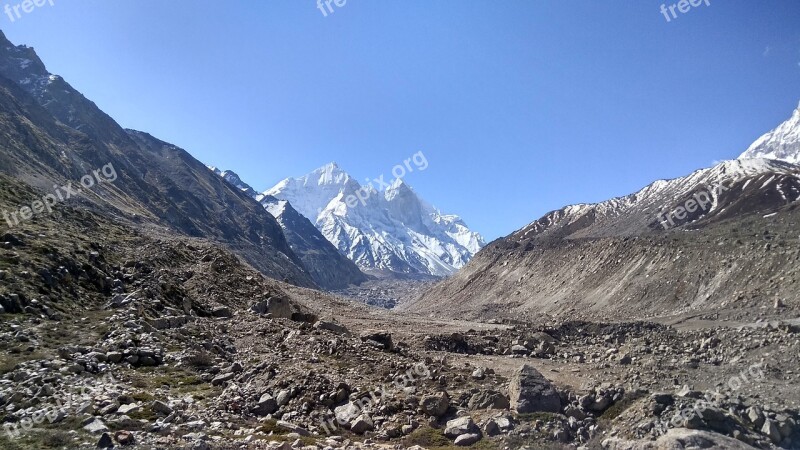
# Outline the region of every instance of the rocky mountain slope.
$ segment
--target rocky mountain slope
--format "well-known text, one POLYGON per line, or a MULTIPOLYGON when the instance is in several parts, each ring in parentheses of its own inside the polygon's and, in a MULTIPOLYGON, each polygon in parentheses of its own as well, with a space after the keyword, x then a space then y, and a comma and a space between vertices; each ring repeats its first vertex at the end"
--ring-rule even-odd
MULTIPOLYGON (((795 262, 800 258, 799 232, 800 166, 783 161, 762 159, 739 159, 698 171, 686 177, 655 182, 634 194, 596 204, 573 205, 551 213, 483 249, 466 268, 404 307, 411 311, 472 317, 555 315, 565 317, 624 317, 645 318, 667 314, 761 305, 770 308, 776 301, 795 309, 798 275, 795 262)), ((795 135, 784 127, 784 135, 795 135)))
POLYGON ((61 78, 48 72, 32 48, 12 45, 0 32, 0 133, 2 145, 0 171, 44 190, 38 197, 53 192, 53 185, 79 184, 84 177, 104 167, 114 169, 115 179, 78 192, 65 201, 86 203, 115 215, 121 220, 157 227, 166 227, 186 235, 217 240, 235 251, 266 274, 304 286, 315 286, 313 281, 287 243, 279 225, 259 204, 216 176, 185 151, 140 132, 125 130, 61 78))
POLYGON ((793 112, 792 117, 771 131, 767 133, 755 141, 740 157, 740 159, 763 158, 787 161, 791 163, 800 164, 800 103, 797 109, 793 112))
POLYGON ((263 194, 289 201, 298 212, 312 220, 325 237, 362 269, 387 272, 401 275, 448 276, 464 266, 485 243, 479 235, 469 230, 465 223, 457 216, 443 214, 422 200, 409 186, 399 179, 381 192, 370 186, 362 187, 354 178, 332 163, 302 177, 285 179, 263 194))
POLYGON ((259 194, 249 185, 242 180, 235 172, 229 170, 223 171, 209 165, 210 170, 247 195, 255 199, 278 221, 293 252, 298 255, 304 266, 318 286, 327 290, 336 290, 345 289, 353 285, 358 285, 369 279, 355 264, 338 251, 314 226, 308 219, 300 214, 286 201, 269 196, 259 194))
POLYGON ((345 289, 352 285, 358 285, 368 280, 367 276, 350 260, 339 252, 314 226, 307 218, 296 211, 287 201, 268 196, 260 196, 260 202, 270 214, 274 216, 282 227, 292 250, 299 256, 305 267, 320 287, 330 290, 345 289))

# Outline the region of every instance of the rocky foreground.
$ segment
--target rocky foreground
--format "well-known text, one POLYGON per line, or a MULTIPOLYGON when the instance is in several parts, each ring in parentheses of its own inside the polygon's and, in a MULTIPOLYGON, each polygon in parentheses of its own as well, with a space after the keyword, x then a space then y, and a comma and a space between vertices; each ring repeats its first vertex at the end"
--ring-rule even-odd
POLYGON ((477 448, 481 449, 564 448, 800 448, 798 361, 800 338, 796 322, 771 320, 785 314, 780 305, 766 305, 755 315, 771 317, 758 323, 728 323, 711 314, 681 324, 560 322, 536 324, 508 321, 491 323, 444 321, 370 307, 270 280, 213 243, 141 233, 88 212, 65 209, 56 221, 34 221, 0 237, 0 448, 10 450, 60 448, 224 449, 477 448))

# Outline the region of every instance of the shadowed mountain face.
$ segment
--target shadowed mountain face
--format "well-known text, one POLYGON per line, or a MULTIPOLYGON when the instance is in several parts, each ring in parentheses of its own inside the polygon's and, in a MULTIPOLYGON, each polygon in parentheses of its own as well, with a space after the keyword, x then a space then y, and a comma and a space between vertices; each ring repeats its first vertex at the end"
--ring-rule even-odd
POLYGON ((82 191, 67 201, 80 202, 111 213, 120 219, 148 226, 167 228, 190 236, 205 238, 223 243, 267 275, 311 288, 315 284, 287 243, 279 224, 254 200, 228 184, 183 150, 144 133, 125 130, 62 79, 49 73, 31 48, 14 46, 0 32, 0 171, 42 189, 45 194, 53 191, 53 185, 71 182, 77 186, 82 177, 104 167, 113 168, 115 179, 82 191))
POLYGON ((487 246, 461 272, 439 284, 416 301, 404 306, 411 311, 471 317, 532 317, 538 315, 573 317, 640 318, 714 309, 771 306, 775 300, 795 295, 800 255, 800 203, 800 166, 776 160, 745 159, 726 162, 679 179, 657 182, 632 195, 592 205, 574 205, 550 213, 509 236, 487 246))
POLYGON ((240 178, 235 172, 229 170, 223 171, 209 165, 209 169, 249 197, 257 198, 259 202, 279 223, 293 252, 298 256, 314 281, 322 288, 332 290, 338 290, 367 281, 368 277, 351 261, 338 251, 314 226, 310 221, 295 210, 290 203, 271 196, 262 196, 240 178))
POLYGON ((346 288, 351 285, 357 285, 369 279, 353 262, 339 252, 314 226, 308 219, 295 210, 289 202, 280 200, 270 196, 262 196, 260 202, 279 222, 293 251, 298 255, 316 283, 326 289, 336 290, 346 288))

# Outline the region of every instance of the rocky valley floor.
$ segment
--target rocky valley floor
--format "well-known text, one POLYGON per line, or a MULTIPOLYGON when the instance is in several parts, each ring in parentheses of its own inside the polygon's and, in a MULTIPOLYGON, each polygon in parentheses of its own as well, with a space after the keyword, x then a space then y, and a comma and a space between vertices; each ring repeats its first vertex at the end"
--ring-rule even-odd
MULTIPOLYGON (((661 318, 648 322, 619 323, 493 321, 489 323, 439 319, 373 307, 270 280, 211 242, 160 235, 157 230, 137 230, 86 211, 64 208, 49 220, 34 220, 0 236, 0 449, 140 448, 145 449, 333 449, 354 448, 399 449, 678 448, 800 448, 799 333, 796 312, 780 304, 661 318)), ((29 194, 0 182, 0 208, 29 194)))

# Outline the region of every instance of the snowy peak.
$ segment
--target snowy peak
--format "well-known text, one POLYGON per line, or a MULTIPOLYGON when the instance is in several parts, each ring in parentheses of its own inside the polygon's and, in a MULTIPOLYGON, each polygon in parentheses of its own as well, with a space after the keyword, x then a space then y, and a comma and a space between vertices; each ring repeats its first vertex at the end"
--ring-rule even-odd
POLYGON ((367 278, 352 261, 348 260, 335 246, 331 244, 309 220, 292 207, 288 201, 279 199, 271 195, 259 194, 233 171, 224 171, 212 166, 206 166, 214 173, 222 178, 228 183, 260 203, 263 208, 273 216, 281 227, 289 245, 294 253, 298 256, 313 279, 319 286, 328 289, 341 289, 364 282, 367 278))
POLYGON ((438 210, 421 199, 413 189, 401 179, 394 179, 382 193, 370 185, 362 186, 335 163, 330 163, 302 177, 285 179, 262 194, 290 202, 295 209, 310 219, 326 238, 342 252, 363 269, 426 276, 449 276, 463 266, 485 245, 483 238, 470 230, 458 216, 441 214, 438 210))
POLYGON ((755 141, 750 148, 739 157, 740 159, 761 158, 780 160, 796 164, 800 164, 800 103, 789 119, 773 130, 767 133, 755 141))
POLYGON ((340 169, 336 163, 332 162, 302 177, 284 179, 272 188, 261 194, 265 196, 269 195, 283 199, 288 199, 297 211, 314 222, 322 211, 337 208, 330 203, 338 197, 342 200, 356 193, 360 186, 350 175, 340 169))
POLYGON ((207 166, 212 172, 221 177, 230 184, 236 187, 250 197, 255 198, 258 194, 253 188, 243 181, 241 179, 235 172, 228 170, 223 171, 213 166, 207 166))
POLYGON ((309 181, 313 181, 315 176, 317 185, 340 185, 345 184, 350 180, 350 176, 340 168, 336 162, 332 162, 316 170, 309 175, 309 181))

